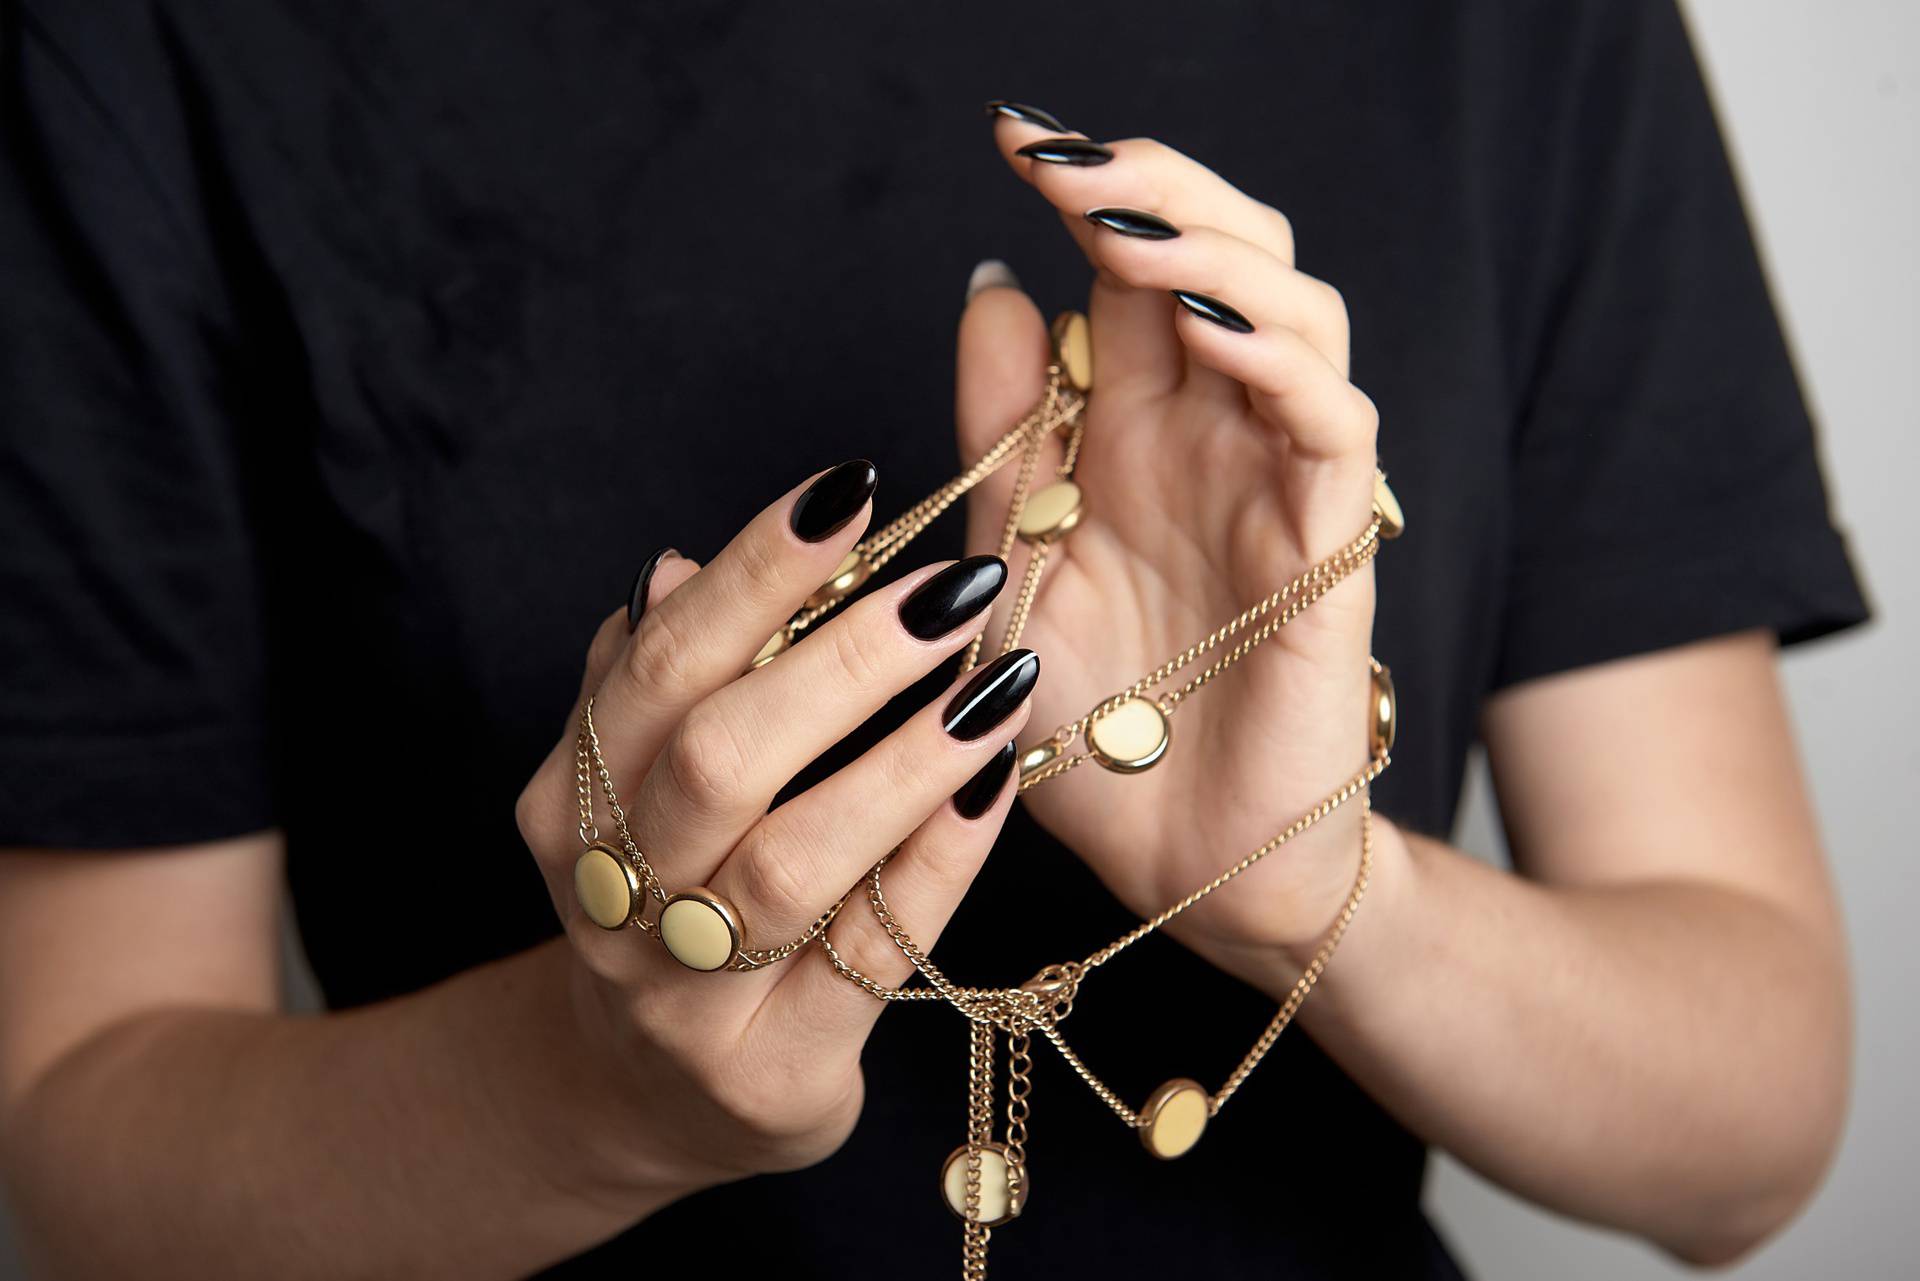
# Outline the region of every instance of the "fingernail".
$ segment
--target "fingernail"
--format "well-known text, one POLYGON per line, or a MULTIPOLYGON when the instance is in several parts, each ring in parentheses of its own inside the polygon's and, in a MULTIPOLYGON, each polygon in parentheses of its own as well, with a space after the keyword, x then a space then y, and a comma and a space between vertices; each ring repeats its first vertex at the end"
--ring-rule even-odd
POLYGON ((977 264, 969 278, 966 293, 966 301, 970 303, 979 293, 992 288, 1020 289, 1020 285, 1016 275, 1005 262, 995 259, 986 259, 977 264))
POLYGON ((989 759, 987 763, 953 795, 953 805, 960 817, 967 820, 977 819, 991 809, 1012 770, 1016 755, 1015 742, 1009 741, 989 759))
POLYGON ((901 623, 910 634, 921 640, 931 640, 945 635, 986 608, 1003 588, 1007 574, 1006 563, 996 556, 979 555, 956 562, 927 579, 902 600, 898 608, 901 623))
POLYGON ((1032 690, 1039 672, 1039 657, 1031 650, 1017 649, 999 657, 978 671, 950 701, 945 710, 943 726, 952 737, 965 741, 972 741, 988 733, 1016 710, 1032 690))
POLYGON ((877 472, 872 463, 862 458, 840 464, 820 476, 796 501, 790 517, 792 531, 805 542, 819 542, 841 530, 858 514, 873 494, 877 485, 877 472))
POLYGON ((985 103, 985 113, 990 116, 999 115, 1021 122, 1034 124, 1059 133, 1069 132, 1068 127, 1050 113, 1031 105, 996 99, 985 103))
POLYGON ((1114 158, 1114 153, 1108 148, 1091 140, 1072 138, 1057 138, 1037 141, 1018 148, 1016 154, 1045 163, 1086 167, 1106 164, 1114 158))
POLYGON ((674 548, 662 548, 651 555, 643 564, 637 573, 631 586, 627 613, 629 632, 635 631, 646 612, 651 581, 657 569, 665 558, 680 556, 674 548))
POLYGON ((1171 290, 1172 296, 1190 312, 1234 333, 1246 334, 1254 331, 1254 325, 1235 309, 1215 298, 1185 290, 1171 290))
POLYGON ((1179 237, 1181 233, 1177 227, 1157 215, 1144 211, 1119 207, 1105 207, 1086 211, 1084 216, 1088 221, 1125 236, 1150 240, 1165 240, 1179 237))

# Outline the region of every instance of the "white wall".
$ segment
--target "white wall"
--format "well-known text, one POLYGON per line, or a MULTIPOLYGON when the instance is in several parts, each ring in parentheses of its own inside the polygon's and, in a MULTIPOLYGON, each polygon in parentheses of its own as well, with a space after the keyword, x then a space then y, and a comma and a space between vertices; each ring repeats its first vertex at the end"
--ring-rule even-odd
MULTIPOLYGON (((1877 609, 1872 630, 1789 655, 1789 692, 1850 925, 1859 1026, 1853 1111, 1841 1155, 1824 1190, 1801 1221, 1729 1275, 1740 1281, 1920 1277, 1920 1038, 1914 1028, 1920 1009, 1920 888, 1916 666, 1920 666, 1920 524, 1913 515, 1920 502, 1920 269, 1920 5, 1910 0, 1689 0, 1684 4, 1720 105, 1798 359, 1821 425, 1830 486, 1877 609)), ((1445 1158, 1436 1160, 1429 1205, 1477 1281, 1637 1281, 1686 1275, 1644 1247, 1522 1206, 1445 1158)), ((1476 777, 1460 842, 1476 852, 1497 852, 1501 841, 1483 775, 1476 777)))

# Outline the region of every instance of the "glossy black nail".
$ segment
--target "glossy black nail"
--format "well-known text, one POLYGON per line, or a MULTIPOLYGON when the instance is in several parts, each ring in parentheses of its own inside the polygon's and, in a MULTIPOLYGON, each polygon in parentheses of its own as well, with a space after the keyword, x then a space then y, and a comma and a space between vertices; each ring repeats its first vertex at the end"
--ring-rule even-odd
POLYGON ((1150 212, 1120 207, 1104 207, 1086 211, 1084 217, 1090 222, 1125 236, 1150 240, 1165 240, 1180 237, 1181 231, 1168 221, 1150 212))
POLYGON ((805 542, 819 542, 831 536, 846 526, 860 511, 873 494, 877 485, 877 472, 872 463, 862 458, 843 463, 821 475, 796 501, 790 517, 792 531, 805 542))
POLYGON ((981 667, 949 702, 944 713, 943 726, 952 737, 971 742, 991 731, 1017 709, 1034 687, 1039 671, 1039 658, 1032 650, 1016 649, 981 667))
POLYGON ((1012 770, 1016 755, 1015 742, 1009 741, 966 783, 953 796, 953 805, 961 818, 969 820, 977 819, 991 809, 1012 770))
POLYGON ((1068 127, 1050 113, 1028 104, 996 99, 985 103, 985 111, 988 116, 1000 115, 1018 121, 1037 125, 1058 133, 1069 132, 1068 127))
POLYGON ((652 578, 659 566, 666 558, 679 556, 678 550, 671 548, 662 548, 651 555, 643 564, 635 576, 630 591, 627 614, 629 632, 635 630, 645 615, 652 578))
POLYGON ((1253 324, 1234 308, 1215 298, 1185 290, 1171 290, 1172 295, 1181 305, 1194 314, 1234 333, 1245 334, 1255 331, 1253 324))
POLYGON ((996 556, 980 555, 961 560, 931 576, 901 601, 898 610, 901 623, 910 634, 921 640, 932 640, 947 634, 988 607, 1004 586, 1007 575, 1006 563, 996 556))
POLYGON ((1018 148, 1016 154, 1046 163, 1081 167, 1102 165, 1114 159, 1114 153, 1108 148, 1090 140, 1074 138, 1056 138, 1037 141, 1018 148))

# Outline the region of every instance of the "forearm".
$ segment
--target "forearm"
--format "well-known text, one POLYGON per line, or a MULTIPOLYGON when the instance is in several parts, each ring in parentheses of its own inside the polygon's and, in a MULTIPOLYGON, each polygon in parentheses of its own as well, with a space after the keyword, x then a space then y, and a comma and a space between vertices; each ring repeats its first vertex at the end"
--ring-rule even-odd
POLYGON ((454 978, 420 994, 345 1014, 300 1018, 179 1009, 147 1014, 112 1026, 69 1053, 20 1099, 8 1119, 5 1160, 28 1244, 47 1276, 392 1276, 474 1278, 521 1276, 606 1238, 687 1191, 604 1139, 629 1105, 600 1057, 584 1051, 570 1005, 568 956, 554 943, 454 978))
MULTIPOLYGON (((1789 1216, 1823 1168, 1845 1095, 1847 1024, 1843 959, 1778 908, 1730 889, 1678 881, 1589 889, 1549 888, 1491 868, 1440 844, 1381 823, 1372 893, 1301 1018, 1318 1043, 1406 1125, 1501 1184, 1563 1212, 1639 1232, 1691 1260, 1707 1262, 1740 1252, 1789 1216)), ((1272 972, 1276 991, 1293 981, 1291 958, 1272 972)))

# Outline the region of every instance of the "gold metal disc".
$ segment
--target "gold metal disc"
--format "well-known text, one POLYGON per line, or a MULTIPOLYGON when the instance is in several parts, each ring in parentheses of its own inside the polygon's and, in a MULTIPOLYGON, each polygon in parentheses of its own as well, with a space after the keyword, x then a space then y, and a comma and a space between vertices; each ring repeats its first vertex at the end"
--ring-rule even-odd
POLYGON ((1397 498, 1388 484, 1384 473, 1376 470, 1372 502, 1373 509, 1381 521, 1380 536, 1384 539, 1398 538, 1406 528, 1404 513, 1397 498))
POLYGON ((1081 488, 1069 481, 1058 481, 1033 492, 1023 507, 1017 526, 1018 535, 1030 542, 1051 541, 1067 533, 1079 523, 1085 507, 1081 488))
POLYGON ((756 669, 771 661, 790 647, 792 642, 789 634, 784 628, 771 637, 751 661, 750 667, 756 669))
POLYGON ((705 888, 694 888, 668 898, 659 918, 659 933, 670 954, 688 968, 705 972, 721 970, 737 958, 741 944, 742 929, 738 913, 727 900, 705 888))
POLYGON ((1392 750, 1397 732, 1397 700, 1390 670, 1384 665, 1373 659, 1372 666, 1372 712, 1369 722, 1369 745, 1374 757, 1384 756, 1392 750))
POLYGON ((1182 1156, 1200 1140, 1210 1117, 1209 1095, 1202 1085, 1190 1079, 1178 1078, 1167 1082, 1154 1091, 1141 1110, 1140 1137, 1147 1150, 1158 1158, 1169 1160, 1182 1156))
POLYGON ((1067 380, 1077 391, 1090 392, 1093 382, 1093 366, 1090 325, 1086 315, 1070 311, 1058 315, 1050 329, 1056 357, 1067 380))
POLYGON ((1147 770, 1164 755, 1170 743, 1170 722, 1159 706, 1149 699, 1134 696, 1091 723, 1085 734, 1093 755, 1099 764, 1115 772, 1132 773, 1147 770))
POLYGON ((805 600, 804 608, 813 609, 836 602, 862 585, 872 574, 871 566, 857 550, 849 552, 828 580, 805 600))
POLYGON ((635 920, 642 899, 642 888, 636 870, 622 852, 606 844, 597 842, 585 849, 576 861, 573 878, 576 897, 584 913, 596 925, 605 930, 619 930, 635 920))
MULTIPOLYGON (((999 1226, 1018 1216, 1024 1208, 1030 1178, 1022 1178, 1017 1196, 1012 1194, 1005 1146, 995 1141, 981 1145, 979 1196, 974 1221, 988 1227, 999 1226)), ((943 1199, 950 1211, 964 1222, 968 1220, 966 1205, 968 1145, 963 1144, 952 1152, 943 1163, 941 1181, 943 1199)))

